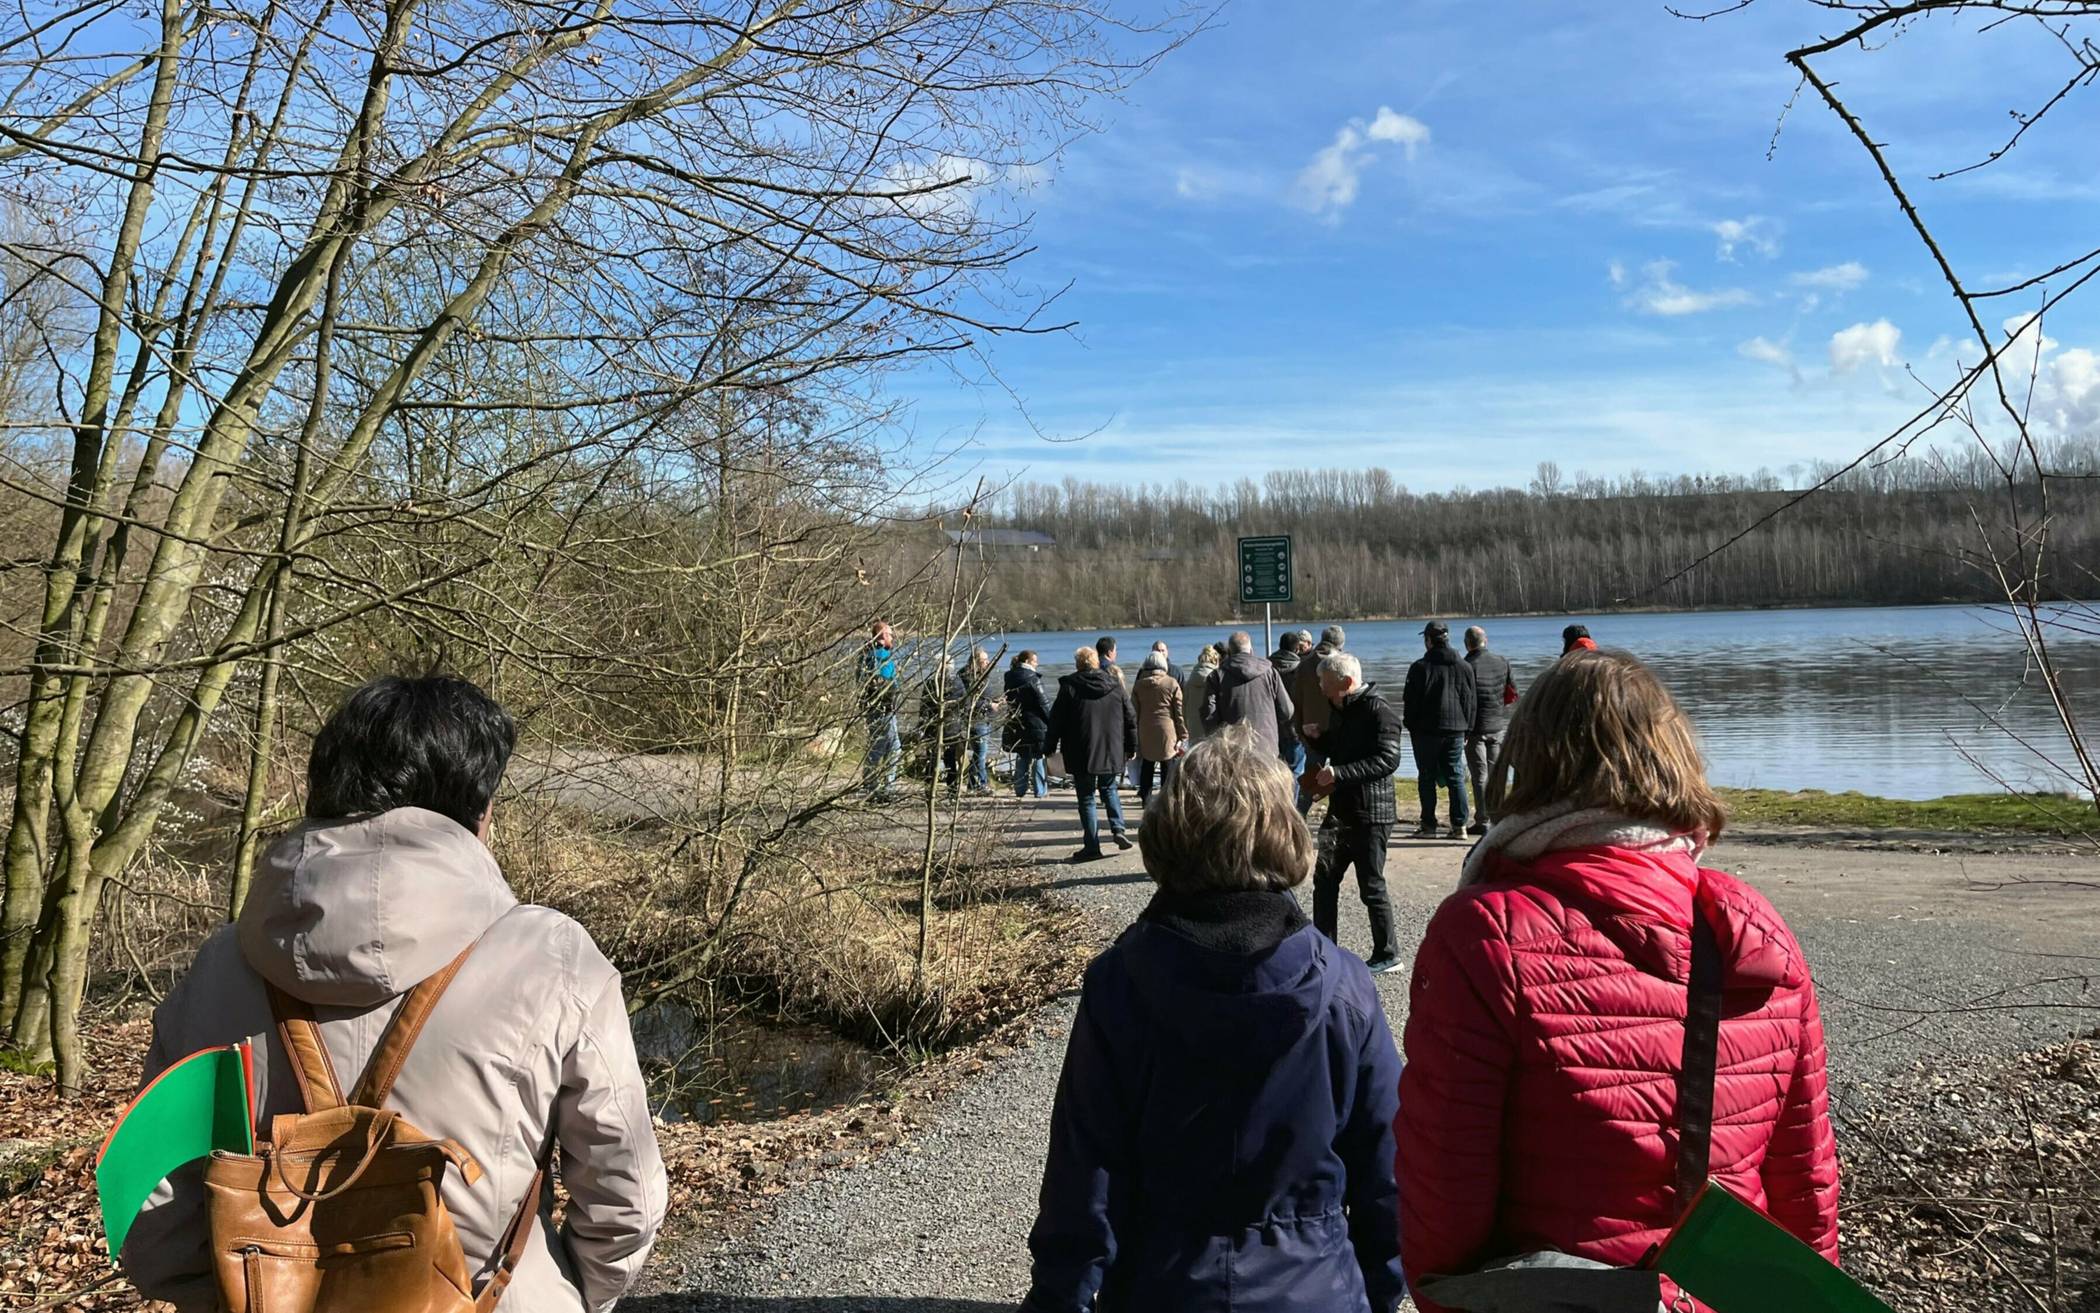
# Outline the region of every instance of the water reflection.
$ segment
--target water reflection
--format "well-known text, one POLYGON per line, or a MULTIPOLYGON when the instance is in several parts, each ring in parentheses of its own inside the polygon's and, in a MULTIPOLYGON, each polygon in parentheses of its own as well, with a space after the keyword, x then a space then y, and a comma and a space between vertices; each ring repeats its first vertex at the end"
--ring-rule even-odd
MULTIPOLYGON (((1560 628, 1572 618, 1585 621, 1601 645, 1627 648, 1654 665, 1697 722, 1716 782, 1730 786, 1851 790, 1907 799, 1994 790, 1994 775, 2020 788, 2069 789, 2072 783, 2044 759, 2069 762, 2069 750, 2046 693, 2027 676, 2027 651, 2006 616, 1980 607, 1913 607, 1494 618, 1478 619, 1524 684, 1558 655, 1560 628)), ((1367 675, 1396 696, 1407 665, 1421 652, 1420 621, 1348 623, 1349 647, 1364 663, 1367 675)), ((2051 645, 2074 702, 2091 725, 2100 725, 2100 638, 2064 631, 2051 645)), ((1226 628, 1115 631, 1125 669, 1133 671, 1155 638, 1167 640, 1178 663, 1187 664, 1202 644, 1224 640, 1226 628)), ((1046 674, 1070 671, 1072 650, 1096 633, 1033 633, 994 636, 992 642, 1038 649, 1046 674)), ((1279 619, 1276 626, 1319 629, 1320 622, 1279 619)), ((1475 618, 1451 616, 1454 634, 1475 618)))

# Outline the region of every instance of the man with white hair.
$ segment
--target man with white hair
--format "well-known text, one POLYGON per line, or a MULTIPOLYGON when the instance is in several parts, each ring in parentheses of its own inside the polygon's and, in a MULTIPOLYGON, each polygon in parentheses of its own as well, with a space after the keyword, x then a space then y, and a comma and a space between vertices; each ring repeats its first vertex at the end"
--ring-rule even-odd
POLYGON ((1332 709, 1321 738, 1327 762, 1306 777, 1308 791, 1329 796, 1330 803, 1319 833, 1319 855, 1314 874, 1314 923, 1330 940, 1337 937, 1340 882, 1352 865, 1372 931, 1372 951, 1366 965, 1376 974, 1398 969, 1392 910, 1384 876, 1387 846, 1397 818, 1393 778, 1401 759, 1404 735, 1400 715, 1362 677, 1361 665, 1354 655, 1337 650, 1322 658, 1317 671, 1322 693, 1332 709))
POLYGON ((1279 676, 1270 662, 1254 653, 1250 633, 1238 630, 1228 638, 1226 653, 1218 669, 1209 680, 1201 714, 1206 729, 1213 733, 1228 725, 1247 723, 1257 742, 1279 758, 1281 730, 1289 724, 1295 707, 1279 676))
POLYGON ((1465 661, 1473 668, 1477 708, 1474 726, 1465 737, 1465 753, 1473 804, 1472 824, 1467 828, 1470 835, 1484 835, 1487 829, 1486 784, 1501 751, 1511 707, 1519 697, 1509 660, 1490 650, 1484 628, 1475 624, 1464 631, 1465 661))

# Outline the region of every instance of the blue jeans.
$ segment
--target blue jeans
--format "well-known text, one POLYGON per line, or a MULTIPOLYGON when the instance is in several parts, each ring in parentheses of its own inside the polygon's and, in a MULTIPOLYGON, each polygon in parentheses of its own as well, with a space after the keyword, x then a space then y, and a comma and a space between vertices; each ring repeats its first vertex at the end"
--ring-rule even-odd
POLYGON ((867 717, 868 747, 863 769, 863 787, 871 794, 887 794, 894 789, 898 773, 898 763, 901 747, 898 717, 893 713, 867 717))
POLYGON ((1421 828, 1428 829, 1437 827, 1437 787, 1442 784, 1449 792, 1453 828, 1465 828, 1470 820, 1464 761, 1465 734, 1414 732, 1410 734, 1416 767, 1421 810, 1421 828))
POLYGON ((1026 797, 1032 792, 1037 799, 1047 796, 1048 788, 1047 762, 1044 757, 1031 753, 1025 746, 1017 750, 1014 780, 1015 797, 1026 797))
POLYGON ((1106 809, 1113 835, 1124 835, 1125 825, 1118 792, 1119 777, 1115 774, 1096 775, 1076 771, 1072 776, 1078 795, 1080 816, 1086 851, 1100 851, 1100 835, 1097 812, 1097 800, 1106 809))
POLYGON ((991 792, 990 768, 992 731, 989 725, 972 726, 968 774, 968 787, 977 792, 991 792))

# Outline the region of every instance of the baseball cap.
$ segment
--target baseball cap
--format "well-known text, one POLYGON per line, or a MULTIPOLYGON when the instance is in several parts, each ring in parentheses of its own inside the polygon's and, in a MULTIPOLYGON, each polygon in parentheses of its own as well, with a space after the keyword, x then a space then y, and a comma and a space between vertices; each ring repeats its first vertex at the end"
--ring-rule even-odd
POLYGON ((1423 634, 1429 636, 1449 637, 1449 626, 1443 621, 1431 621, 1424 627, 1423 634))

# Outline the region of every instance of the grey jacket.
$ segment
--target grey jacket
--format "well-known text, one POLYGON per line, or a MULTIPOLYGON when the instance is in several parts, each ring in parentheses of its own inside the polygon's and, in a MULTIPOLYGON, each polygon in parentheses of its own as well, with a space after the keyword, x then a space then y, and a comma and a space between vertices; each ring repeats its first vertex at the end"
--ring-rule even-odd
POLYGON ((1257 740, 1272 753, 1278 752, 1282 729, 1290 723, 1294 709, 1292 699, 1275 668, 1264 658, 1249 653, 1235 652, 1227 654, 1216 673, 1209 679, 1201 716, 1207 729, 1213 733, 1227 725, 1245 723, 1251 727, 1257 740))
MULTIPOLYGON (((570 1204, 559 1234, 548 1223, 552 1191, 542 1197, 534 1238, 501 1304, 504 1313, 601 1313, 615 1303, 645 1263, 665 1214, 667 1186, 616 971, 577 922, 548 908, 518 904, 489 851, 474 834, 439 814, 407 807, 362 820, 305 822, 270 848, 238 922, 212 935, 179 985, 156 1012, 145 1080, 189 1053, 246 1039, 255 1046, 260 1119, 300 1110, 296 1083, 275 1035, 263 979, 314 1005, 335 1071, 354 1084, 401 995, 473 944, 474 950, 432 1014, 388 1101, 405 1119, 427 1134, 458 1140, 485 1174, 473 1188, 451 1173, 443 1191, 478 1288, 491 1273, 498 1245, 548 1144, 559 1143, 570 1204)), ((121 1257, 140 1291, 188 1310, 216 1310, 200 1163, 162 1183, 131 1230, 121 1257)))

